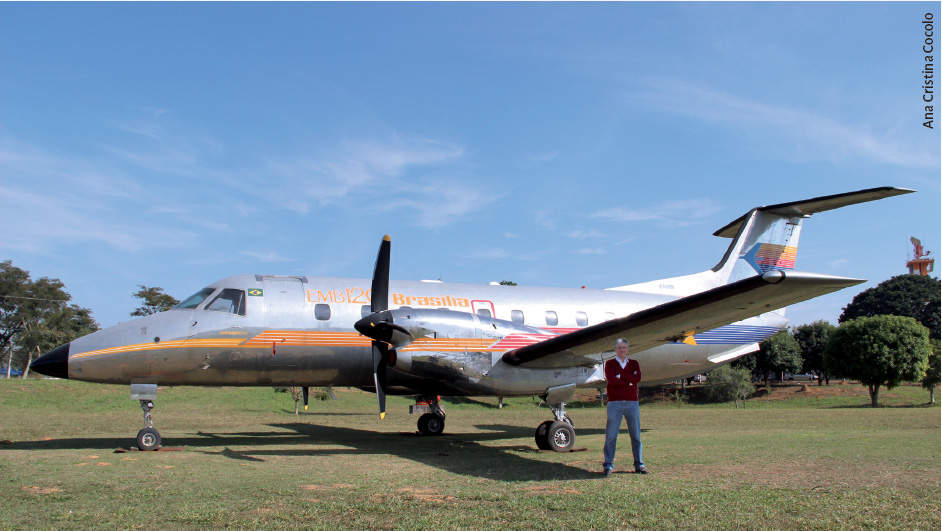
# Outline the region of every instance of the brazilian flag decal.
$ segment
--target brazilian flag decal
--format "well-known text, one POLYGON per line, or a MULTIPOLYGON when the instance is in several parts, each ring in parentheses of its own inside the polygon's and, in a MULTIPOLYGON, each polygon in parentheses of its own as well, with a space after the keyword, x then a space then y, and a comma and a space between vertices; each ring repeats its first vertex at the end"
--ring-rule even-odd
POLYGON ((259 289, 255 288, 257 289, 249 289, 248 291, 248 295, 251 296, 263 296, 263 289, 259 289))

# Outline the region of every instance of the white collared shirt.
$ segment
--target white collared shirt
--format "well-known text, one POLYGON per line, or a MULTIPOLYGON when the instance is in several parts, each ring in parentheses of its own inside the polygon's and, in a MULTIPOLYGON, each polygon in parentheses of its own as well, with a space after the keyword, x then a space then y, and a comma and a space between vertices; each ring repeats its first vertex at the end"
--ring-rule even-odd
POLYGON ((613 358, 618 362, 622 369, 625 369, 628 363, 628 360, 627 356, 624 360, 624 361, 617 357, 613 358))

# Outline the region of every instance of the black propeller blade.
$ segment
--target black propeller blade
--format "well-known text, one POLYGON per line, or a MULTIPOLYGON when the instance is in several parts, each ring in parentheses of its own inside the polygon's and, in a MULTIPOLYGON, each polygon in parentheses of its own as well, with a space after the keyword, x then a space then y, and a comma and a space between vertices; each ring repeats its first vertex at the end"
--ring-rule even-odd
POLYGON ((372 346, 374 373, 374 380, 380 415, 381 420, 385 418, 386 390, 386 371, 387 365, 386 360, 388 356, 388 348, 386 344, 379 341, 373 341, 372 346))
POLYGON ((385 235, 381 244, 374 269, 371 290, 371 314, 358 321, 353 327, 362 334, 372 339, 372 352, 374 372, 374 380, 381 419, 385 417, 387 367, 395 364, 396 354, 395 349, 409 344, 415 339, 406 329, 393 323, 393 313, 388 310, 390 253, 391 243, 389 235, 385 235))
POLYGON ((371 290, 371 312, 375 313, 388 309, 388 298, 389 276, 390 260, 391 240, 389 235, 385 235, 381 243, 374 269, 371 290))

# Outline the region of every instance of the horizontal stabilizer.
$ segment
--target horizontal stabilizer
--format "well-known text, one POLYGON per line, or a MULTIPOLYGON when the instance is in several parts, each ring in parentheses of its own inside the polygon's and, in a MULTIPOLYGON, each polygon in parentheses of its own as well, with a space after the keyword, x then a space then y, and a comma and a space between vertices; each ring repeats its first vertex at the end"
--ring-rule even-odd
POLYGON ((612 352, 616 338, 625 337, 630 341, 632 354, 664 344, 683 340, 689 336, 736 322, 864 282, 864 280, 792 271, 775 270, 666 303, 629 315, 558 336, 505 353, 502 360, 511 365, 537 368, 566 367, 597 364, 601 359, 601 353, 612 352))
MULTIPOLYGON (((870 189, 819 197, 811 199, 760 207, 755 210, 788 217, 802 217, 851 205, 915 192, 915 190, 892 187, 879 187, 870 189)), ((750 215, 747 213, 714 233, 715 236, 731 238, 736 236, 742 223, 750 215)))

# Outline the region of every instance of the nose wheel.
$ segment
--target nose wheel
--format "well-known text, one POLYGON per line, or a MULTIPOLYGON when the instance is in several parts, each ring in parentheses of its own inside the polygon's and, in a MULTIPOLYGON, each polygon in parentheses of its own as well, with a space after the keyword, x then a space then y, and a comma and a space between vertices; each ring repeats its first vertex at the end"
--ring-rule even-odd
POLYGON ((154 427, 152 417, 150 412, 154 408, 154 404, 152 400, 144 400, 140 400, 142 410, 144 413, 144 428, 139 431, 137 435, 137 446, 140 451, 151 451, 156 450, 160 447, 161 437, 159 433, 154 427))

